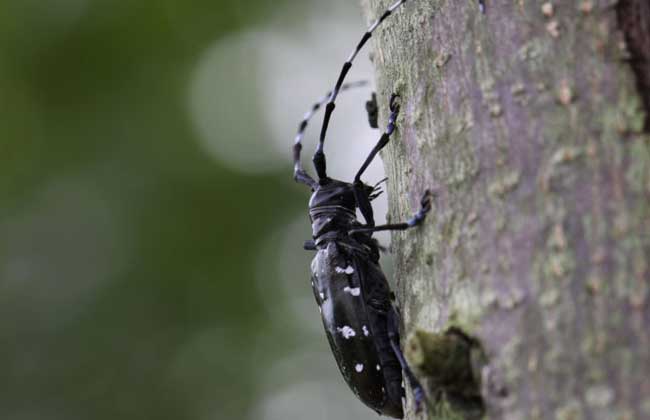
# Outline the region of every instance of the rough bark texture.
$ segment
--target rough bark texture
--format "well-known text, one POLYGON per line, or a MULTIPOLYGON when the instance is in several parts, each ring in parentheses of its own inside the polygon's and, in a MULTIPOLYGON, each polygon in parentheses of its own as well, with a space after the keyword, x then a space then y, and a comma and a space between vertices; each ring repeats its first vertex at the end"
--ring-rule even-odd
MULTIPOLYGON (((407 332, 416 328, 438 332, 455 325, 480 341, 488 359, 480 371, 487 417, 495 419, 650 419, 650 138, 645 132, 648 78, 649 48, 642 40, 650 35, 647 16, 625 15, 626 6, 647 14, 647 0, 558 0, 551 3, 528 0, 486 0, 486 15, 481 15, 474 0, 411 0, 386 21, 373 37, 372 56, 376 69, 381 122, 386 123, 388 95, 394 91, 403 97, 399 129, 383 155, 389 189, 391 221, 406 219, 416 208, 421 191, 431 187, 437 191, 434 207, 423 228, 393 235, 398 293, 407 332)), ((379 15, 393 0, 361 0, 369 22, 379 15)), ((452 414, 436 414, 432 417, 449 418, 452 414)))

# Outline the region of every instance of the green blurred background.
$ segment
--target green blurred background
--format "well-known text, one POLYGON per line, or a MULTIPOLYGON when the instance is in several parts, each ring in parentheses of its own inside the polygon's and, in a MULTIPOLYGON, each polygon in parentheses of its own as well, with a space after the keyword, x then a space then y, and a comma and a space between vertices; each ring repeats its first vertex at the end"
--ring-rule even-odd
MULTIPOLYGON (((4 420, 49 419, 358 419, 378 417, 358 402, 341 379, 328 348, 310 289, 308 273, 311 254, 301 248, 310 231, 305 206, 310 193, 292 181, 290 151, 295 129, 304 111, 335 82, 340 66, 366 27, 355 1, 250 0, 246 2, 147 0, 3 0, 0 6, 0 418, 4 420)), ((362 105, 368 90, 346 95, 334 116, 328 162, 335 176, 350 177, 377 136, 367 128, 362 105)), ((366 54, 361 55, 351 80, 372 75, 366 54)), ((383 169, 375 164, 367 181, 378 181, 383 169)), ((305 149, 312 150, 316 129, 312 128, 305 149)))

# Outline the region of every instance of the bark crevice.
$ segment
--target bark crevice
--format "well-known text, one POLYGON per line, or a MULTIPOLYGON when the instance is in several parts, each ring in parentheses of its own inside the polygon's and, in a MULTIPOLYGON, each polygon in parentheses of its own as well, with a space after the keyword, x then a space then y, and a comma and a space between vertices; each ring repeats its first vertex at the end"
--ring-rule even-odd
POLYGON ((422 330, 418 330, 408 338, 405 348, 405 355, 411 366, 424 381, 435 401, 436 409, 443 405, 464 419, 473 420, 482 419, 485 413, 485 407, 481 392, 481 372, 487 364, 485 353, 478 340, 468 335, 458 328, 450 328, 446 332, 439 334, 422 330))

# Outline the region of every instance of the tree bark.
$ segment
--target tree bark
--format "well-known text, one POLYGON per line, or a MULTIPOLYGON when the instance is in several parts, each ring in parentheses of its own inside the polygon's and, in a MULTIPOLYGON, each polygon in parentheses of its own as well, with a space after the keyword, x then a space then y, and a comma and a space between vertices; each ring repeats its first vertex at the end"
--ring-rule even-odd
MULTIPOLYGON (((524 0, 486 0, 486 14, 481 14, 475 0, 413 0, 400 7, 374 34, 371 55, 375 66, 381 122, 385 125, 390 92, 400 93, 402 106, 397 131, 382 155, 388 180, 390 221, 402 221, 416 211, 421 193, 428 187, 436 192, 433 208, 422 228, 393 234, 393 245, 396 261, 396 287, 406 333, 419 329, 438 333, 454 326, 479 341, 487 358, 478 371, 487 417, 494 419, 648 419, 650 410, 650 136, 645 132, 650 74, 650 15, 646 0, 558 0, 551 2, 524 0)), ((361 0, 370 24, 393 0, 361 0)), ((451 418, 451 414, 433 410, 434 418, 451 418)), ((410 408, 406 418, 417 419, 410 408)))

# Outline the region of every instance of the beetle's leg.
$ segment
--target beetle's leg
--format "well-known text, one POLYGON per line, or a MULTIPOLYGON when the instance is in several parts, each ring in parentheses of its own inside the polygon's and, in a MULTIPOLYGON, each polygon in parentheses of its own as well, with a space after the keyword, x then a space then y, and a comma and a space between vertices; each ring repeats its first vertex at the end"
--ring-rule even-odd
POLYGON ((366 191, 364 190, 364 186, 360 183, 353 183, 353 190, 355 197, 356 202, 359 209, 366 222, 366 227, 373 227, 375 222, 374 221, 374 212, 368 196, 366 191))
POLYGON ((420 411, 423 404, 426 400, 424 389, 411 370, 400 348, 399 325, 399 317, 394 307, 391 307, 388 313, 387 326, 388 336, 393 350, 409 383, 414 395, 416 413, 420 411))
POLYGON ((367 113, 368 117, 368 121, 371 128, 378 128, 378 108, 376 96, 376 92, 373 92, 370 100, 366 101, 365 106, 367 113))
POLYGON ((374 30, 389 16, 400 6, 407 0, 398 0, 385 11, 367 30, 362 37, 357 45, 343 65, 340 73, 334 88, 326 106, 323 122, 321 129, 318 147, 313 157, 313 161, 320 181, 327 178, 325 157, 323 149, 328 126, 333 111, 335 107, 335 102, 344 80, 351 67, 355 58, 363 47, 371 37, 374 30))
POLYGON ((306 250, 317 250, 317 248, 314 240, 306 240, 303 245, 303 249, 306 250))
POLYGON ((313 190, 316 188, 317 184, 310 175, 309 175, 301 168, 297 168, 299 169, 294 168, 294 180, 297 182, 302 183, 308 186, 313 190))
POLYGON ((395 128, 395 122, 400 108, 396 101, 398 95, 392 93, 390 100, 390 108, 391 112, 386 130, 381 136, 378 142, 373 148, 354 178, 353 185, 353 189, 356 201, 361 213, 365 220, 367 227, 374 227, 374 216, 372 207, 370 203, 370 198, 360 178, 363 173, 367 168, 376 155, 388 142, 395 128))
POLYGON ((371 238, 373 241, 375 245, 380 252, 385 253, 389 252, 389 249, 385 246, 380 243, 376 238, 371 238))
POLYGON ((421 209, 410 219, 407 222, 394 224, 388 224, 377 226, 369 226, 352 229, 348 232, 349 234, 362 233, 369 233, 378 231, 393 230, 405 230, 419 225, 424 219, 426 215, 431 209, 431 192, 427 189, 421 200, 421 209))
MULTIPOLYGON (((331 92, 328 92, 325 96, 315 103, 311 108, 304 116, 299 125, 295 139, 293 149, 294 173, 294 180, 307 185, 313 189, 317 186, 317 182, 310 177, 302 167, 300 158, 302 147, 302 140, 309 121, 313 116, 327 101, 331 97, 331 92)), ((341 86, 341 91, 366 85, 367 81, 362 80, 345 84, 341 86)))
POLYGON ((400 107, 397 101, 398 95, 394 93, 390 97, 389 105, 391 113, 390 114, 386 130, 381 136, 377 143, 373 148, 357 173, 354 179, 354 183, 357 184, 361 182, 360 179, 363 173, 367 168, 379 151, 384 148, 390 139, 390 135, 394 132, 396 120, 399 113, 400 107))

